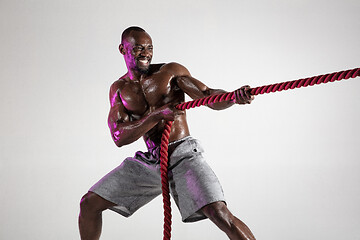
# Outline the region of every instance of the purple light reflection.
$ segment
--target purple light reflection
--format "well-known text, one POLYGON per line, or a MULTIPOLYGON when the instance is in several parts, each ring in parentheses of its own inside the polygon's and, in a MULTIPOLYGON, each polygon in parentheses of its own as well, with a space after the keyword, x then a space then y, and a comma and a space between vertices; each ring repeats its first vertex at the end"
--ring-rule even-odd
POLYGON ((203 195, 203 190, 202 192, 203 187, 200 184, 199 179, 196 173, 197 172, 191 171, 193 170, 188 170, 185 175, 187 186, 188 191, 190 192, 193 197, 192 197, 199 206, 202 206, 206 204, 207 203, 206 200, 203 195))

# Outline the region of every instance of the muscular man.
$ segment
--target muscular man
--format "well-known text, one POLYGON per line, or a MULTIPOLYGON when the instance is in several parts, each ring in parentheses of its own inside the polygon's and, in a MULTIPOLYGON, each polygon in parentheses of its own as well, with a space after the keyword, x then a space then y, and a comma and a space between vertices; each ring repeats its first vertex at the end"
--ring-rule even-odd
MULTIPOLYGON (((171 193, 180 211, 183 222, 192 222, 207 218, 213 222, 232 239, 255 239, 249 228, 229 211, 226 205, 221 187, 215 175, 202 157, 202 149, 197 140, 190 137, 185 111, 176 110, 173 106, 184 101, 185 93, 194 99, 225 92, 221 90, 211 89, 198 80, 192 77, 187 69, 178 63, 158 64, 151 64, 153 49, 151 37, 142 29, 138 27, 130 27, 123 32, 119 50, 124 57, 128 72, 118 80, 113 83, 110 89, 110 100, 111 108, 109 113, 108 122, 112 137, 116 145, 120 147, 131 143, 143 137, 149 152, 137 152, 134 157, 126 158, 121 165, 108 174, 92 187, 83 197, 80 204, 79 227, 81 240, 100 239, 102 220, 102 211, 110 209, 127 217, 161 193, 161 185, 159 165, 159 147, 165 121, 174 121, 171 129, 169 149, 169 178, 171 193)), ((248 92, 248 85, 236 90, 236 100, 232 102, 225 102, 209 105, 210 108, 218 110, 229 107, 235 103, 242 104, 248 104, 254 99, 248 92)))

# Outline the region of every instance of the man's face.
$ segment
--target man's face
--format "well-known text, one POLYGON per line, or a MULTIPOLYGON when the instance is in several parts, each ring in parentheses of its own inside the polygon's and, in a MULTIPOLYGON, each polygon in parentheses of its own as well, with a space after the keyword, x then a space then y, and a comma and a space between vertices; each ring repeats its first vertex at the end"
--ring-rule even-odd
POLYGON ((125 62, 129 69, 138 71, 141 73, 147 73, 152 59, 153 51, 153 47, 151 38, 146 32, 132 31, 129 37, 124 40, 123 44, 120 45, 120 51, 124 56, 125 62))

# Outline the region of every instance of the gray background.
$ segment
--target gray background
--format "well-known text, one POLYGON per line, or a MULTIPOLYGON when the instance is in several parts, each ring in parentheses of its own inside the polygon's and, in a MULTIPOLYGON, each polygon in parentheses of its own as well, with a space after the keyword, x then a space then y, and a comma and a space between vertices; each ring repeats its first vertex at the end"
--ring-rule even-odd
MULTIPOLYGON (((0 0, 0 63, 1 67, 0 80, 1 97, 0 142, 0 239, 78 239, 77 220, 79 200, 91 185, 137 150, 146 148, 141 140, 119 149, 112 142, 107 125, 109 85, 127 71, 123 59, 117 49, 121 32, 128 26, 140 25, 151 34, 155 48, 153 62, 178 62, 186 66, 193 75, 211 87, 231 91, 245 84, 256 86, 296 79, 360 67, 360 2, 356 0, 320 1, 299 0, 257 1, 144 1, 91 1, 0 0)), ((212 111, 204 107, 188 111, 188 119, 192 135, 202 140, 208 161, 222 182, 230 210, 248 224, 258 239, 360 239, 360 163, 359 158, 360 78, 349 80, 295 90, 258 96, 252 104, 247 106, 236 106, 221 112, 212 111)), ((104 213, 103 239, 160 239, 162 235, 162 202, 160 196, 127 220, 110 211, 104 213)), ((210 221, 184 225, 173 203, 173 239, 227 239, 210 221)))

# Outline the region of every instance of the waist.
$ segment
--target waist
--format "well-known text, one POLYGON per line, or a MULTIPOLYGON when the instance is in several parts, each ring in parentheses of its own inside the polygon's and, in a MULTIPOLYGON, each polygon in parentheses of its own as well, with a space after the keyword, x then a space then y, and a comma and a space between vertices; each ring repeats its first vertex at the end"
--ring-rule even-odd
POLYGON ((176 149, 176 147, 186 140, 192 137, 190 136, 186 136, 186 137, 170 142, 169 141, 168 150, 168 155, 170 156, 172 152, 176 149))
MULTIPOLYGON (((193 137, 190 136, 186 136, 182 138, 171 142, 169 142, 168 147, 168 156, 170 156, 175 149, 182 143, 188 139, 193 137)), ((159 145, 155 145, 151 146, 147 145, 148 151, 151 152, 152 152, 157 149, 157 151, 160 151, 161 145, 160 143, 159 145)))

